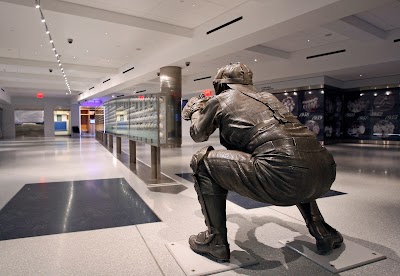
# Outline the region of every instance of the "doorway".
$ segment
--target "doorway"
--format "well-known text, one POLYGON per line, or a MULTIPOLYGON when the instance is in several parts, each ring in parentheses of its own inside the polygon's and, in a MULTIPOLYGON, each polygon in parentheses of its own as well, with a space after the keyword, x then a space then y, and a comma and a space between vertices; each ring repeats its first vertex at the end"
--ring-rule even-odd
POLYGON ((66 136, 71 134, 70 119, 70 111, 68 110, 59 110, 59 109, 54 111, 54 135, 57 136, 66 136))
POLYGON ((85 107, 80 107, 80 124, 81 136, 94 136, 95 134, 95 108, 85 107))

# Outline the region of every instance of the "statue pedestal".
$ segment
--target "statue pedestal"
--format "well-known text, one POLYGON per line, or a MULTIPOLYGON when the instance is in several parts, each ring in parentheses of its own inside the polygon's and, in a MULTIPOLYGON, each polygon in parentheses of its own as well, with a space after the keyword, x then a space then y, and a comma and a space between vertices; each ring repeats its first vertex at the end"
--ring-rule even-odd
POLYGON ((199 275, 207 275, 221 272, 235 269, 241 267, 257 264, 259 263, 245 251, 239 247, 231 240, 229 240, 231 252, 231 257, 230 262, 220 263, 211 260, 192 251, 189 246, 188 239, 183 241, 169 243, 166 245, 168 249, 171 253, 186 275, 190 276, 199 275))
POLYGON ((278 241, 307 258, 323 267, 333 273, 338 273, 357 267, 381 260, 386 259, 385 256, 350 241, 345 239, 341 247, 336 249, 329 255, 318 255, 315 243, 315 239, 310 236, 302 236, 298 236, 294 238, 278 241))

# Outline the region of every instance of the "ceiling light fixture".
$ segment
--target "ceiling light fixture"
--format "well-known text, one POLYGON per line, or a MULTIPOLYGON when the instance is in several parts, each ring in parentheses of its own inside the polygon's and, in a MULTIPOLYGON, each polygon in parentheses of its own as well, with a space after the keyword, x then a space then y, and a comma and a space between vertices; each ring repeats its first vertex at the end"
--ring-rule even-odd
MULTIPOLYGON (((71 93, 72 95, 71 90, 68 81, 67 76, 66 76, 60 60, 60 56, 57 51, 50 33, 48 26, 46 22, 45 17, 41 9, 40 2, 40 0, 35 0, 35 8, 39 10, 40 15, 42 23, 44 23, 45 29, 46 34, 48 35, 49 41, 55 54, 55 58, 56 57, 59 64, 60 69, 62 72, 65 79, 66 84, 70 95, 71 93)), ((66 92, 66 95, 68 95, 68 92, 66 92)), ((42 47, 43 45, 41 44, 40 46, 42 47)))

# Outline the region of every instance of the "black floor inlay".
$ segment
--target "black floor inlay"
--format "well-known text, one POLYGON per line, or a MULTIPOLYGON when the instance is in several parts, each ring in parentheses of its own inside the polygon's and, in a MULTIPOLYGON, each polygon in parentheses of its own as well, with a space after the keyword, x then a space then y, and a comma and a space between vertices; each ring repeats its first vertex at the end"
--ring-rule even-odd
POLYGON ((26 184, 0 211, 0 240, 4 240, 80 231, 90 230, 156 222, 161 221, 122 177, 113 179, 104 179, 32 184, 26 184))
MULTIPOLYGON (((230 191, 229 192, 226 198, 230 201, 246 209, 251 209, 272 206, 272 204, 265 203, 259 202, 249 198, 240 195, 234 192, 230 191)), ((321 198, 325 197, 329 197, 334 196, 347 194, 345 193, 333 190, 330 190, 323 196, 321 198)), ((183 178, 193 183, 194 183, 194 181, 191 173, 179 173, 178 176, 183 178)))

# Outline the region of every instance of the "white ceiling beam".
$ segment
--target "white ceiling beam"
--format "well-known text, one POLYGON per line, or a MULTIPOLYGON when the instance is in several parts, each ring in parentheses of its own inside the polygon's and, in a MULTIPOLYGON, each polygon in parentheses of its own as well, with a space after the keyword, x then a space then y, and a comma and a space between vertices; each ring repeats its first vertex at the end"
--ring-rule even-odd
POLYGON ((387 32, 353 15, 351 16, 345 17, 337 21, 326 24, 322 27, 324 27, 353 39, 362 41, 377 40, 375 39, 384 40, 387 38, 387 32))
MULTIPOLYGON (((53 68, 51 67, 58 68, 58 62, 50 62, 34 60, 22 59, 14 58, 0 57, 0 64, 15 65, 34 67, 53 68)), ((118 69, 114 68, 94 66, 84 65, 77 64, 63 63, 64 68, 70 70, 103 73, 110 74, 114 74, 118 73, 118 69)))
MULTIPOLYGON (((41 82, 50 81, 60 81, 64 82, 64 77, 60 75, 56 75, 34 74, 25 73, 7 72, 1 72, 0 70, 0 80, 3 79, 14 79, 35 80, 41 80, 41 82)), ((71 82, 83 83, 87 84, 91 84, 99 82, 101 80, 98 78, 91 78, 73 77, 69 76, 68 79, 71 82)))
MULTIPOLYGON (((176 35, 191 38, 193 35, 193 30, 191 29, 175 25, 139 17, 91 7, 73 3, 53 0, 40 0, 41 8, 45 10, 94 19, 128 26, 176 35)), ((26 6, 34 7, 34 0, 0 0, 0 2, 4 2, 26 6)))
POLYGON ((272 48, 261 45, 256 45, 245 49, 248 51, 255 52, 266 55, 279 58, 285 59, 289 59, 290 57, 290 53, 288 52, 272 48))

